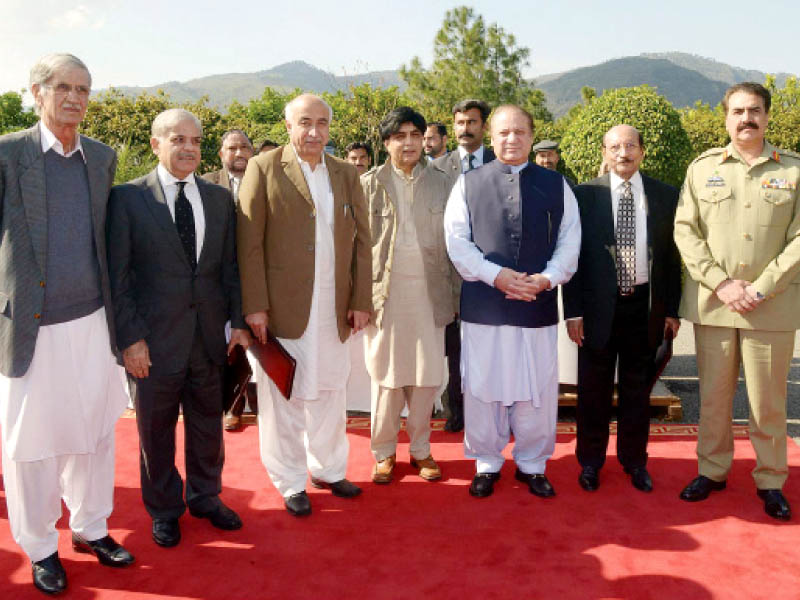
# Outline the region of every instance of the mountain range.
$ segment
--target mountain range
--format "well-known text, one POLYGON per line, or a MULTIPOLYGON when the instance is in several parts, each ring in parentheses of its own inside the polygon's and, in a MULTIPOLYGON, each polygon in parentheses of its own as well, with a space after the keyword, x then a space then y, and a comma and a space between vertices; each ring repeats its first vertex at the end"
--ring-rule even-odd
MULTIPOLYGON (((537 77, 534 84, 544 92, 548 107, 555 117, 561 116, 581 100, 580 89, 585 86, 594 87, 598 95, 606 89, 647 84, 655 88, 676 107, 692 106, 698 100, 713 106, 720 101, 725 90, 729 85, 743 81, 763 82, 766 76, 764 72, 739 68, 715 60, 681 52, 651 53, 612 59, 599 64, 574 69, 564 72, 537 77)), ((253 73, 231 73, 208 76, 183 82, 172 81, 148 87, 116 87, 122 94, 131 95, 162 90, 178 102, 195 101, 206 95, 211 105, 223 108, 235 100, 243 103, 261 96, 264 88, 268 86, 280 91, 287 91, 297 88, 318 93, 333 92, 364 83, 382 87, 397 86, 401 89, 406 88, 397 70, 376 71, 354 75, 335 75, 302 61, 295 61, 253 73)), ((776 73, 777 85, 782 85, 790 74, 776 73)))

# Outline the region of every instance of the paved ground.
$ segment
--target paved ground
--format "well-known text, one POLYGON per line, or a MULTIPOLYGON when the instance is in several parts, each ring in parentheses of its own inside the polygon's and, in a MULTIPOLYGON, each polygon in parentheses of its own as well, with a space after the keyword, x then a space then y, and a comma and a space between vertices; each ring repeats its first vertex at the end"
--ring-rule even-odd
MULTIPOLYGON (((683 409, 683 422, 697 423, 699 418, 699 399, 696 360, 694 353, 693 325, 684 320, 673 348, 673 357, 662 376, 662 380, 672 393, 681 398, 683 409)), ((789 435, 800 445, 800 331, 795 343, 795 349, 788 384, 787 410, 789 435)), ((740 372, 739 386, 734 399, 734 418, 736 423, 747 424, 749 411, 743 376, 740 372)))

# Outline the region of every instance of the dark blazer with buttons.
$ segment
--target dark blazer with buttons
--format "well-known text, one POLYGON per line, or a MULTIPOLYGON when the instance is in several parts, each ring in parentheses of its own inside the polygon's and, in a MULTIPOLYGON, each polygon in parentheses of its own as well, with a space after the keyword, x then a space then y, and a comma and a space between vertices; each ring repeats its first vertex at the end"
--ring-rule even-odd
MULTIPOLYGON (((8 377, 20 377, 26 373, 32 360, 39 329, 39 316, 43 308, 46 265, 47 241, 47 209, 44 155, 42 151, 40 128, 38 124, 32 128, 0 137, 0 373, 8 377)), ((106 258, 105 229, 107 203, 116 168, 116 153, 110 147, 81 135, 80 139, 85 158, 90 192, 91 212, 97 260, 100 268, 100 282, 112 346, 115 347, 111 295, 106 258)))
MULTIPOLYGON (((461 168, 461 159, 458 150, 456 149, 432 161, 432 164, 444 171, 448 176, 451 188, 462 173, 461 168)), ((483 161, 483 165, 497 158, 491 148, 484 146, 483 161)))
MULTIPOLYGON (((615 250, 615 228, 610 187, 610 175, 606 175, 577 186, 574 191, 578 202, 582 227, 582 238, 578 269, 574 276, 563 288, 564 318, 584 317, 584 343, 591 348, 603 348, 609 340, 616 306, 617 292, 615 250)), ((648 339, 651 348, 656 348, 662 342, 665 317, 677 318, 681 292, 681 261, 673 237, 673 225, 678 196, 678 189, 642 174, 647 206, 647 227, 648 265, 650 289, 648 339)))
POLYGON ((194 273, 187 259, 156 172, 152 170, 148 175, 111 189, 107 230, 111 287, 114 301, 118 347, 121 351, 143 338, 148 344, 153 373, 159 374, 177 373, 187 365, 198 322, 206 350, 212 361, 219 365, 224 363, 227 351, 224 329, 229 318, 233 328, 245 328, 241 310, 241 295, 235 248, 235 213, 230 193, 219 186, 195 177, 202 201, 206 224, 202 250, 194 273))

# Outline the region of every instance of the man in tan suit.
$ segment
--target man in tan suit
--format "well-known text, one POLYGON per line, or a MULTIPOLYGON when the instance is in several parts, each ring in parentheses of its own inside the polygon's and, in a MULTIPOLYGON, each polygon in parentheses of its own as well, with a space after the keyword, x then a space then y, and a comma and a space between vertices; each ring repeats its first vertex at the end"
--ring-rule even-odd
POLYGON ((230 191, 236 203, 238 203, 238 192, 248 161, 254 154, 253 144, 244 131, 237 129, 232 129, 223 133, 219 155, 223 166, 220 170, 207 173, 202 176, 203 179, 222 186, 230 191))
POLYGON ((733 439, 731 427, 732 401, 737 384, 740 362, 743 366, 750 407, 750 438, 758 459, 752 475, 768 516, 788 521, 791 509, 781 490, 788 474, 786 439, 786 384, 793 352, 795 331, 800 325, 800 216, 798 188, 800 184, 800 155, 778 149, 764 140, 771 100, 769 91, 757 83, 739 83, 728 89, 723 100, 730 143, 727 147, 708 150, 690 165, 680 198, 675 221, 675 239, 687 269, 680 314, 694 324, 701 403, 698 442, 699 475, 679 495, 686 501, 706 500, 711 491, 724 489, 733 458, 733 439))
POLYGON ((371 264, 370 235, 363 195, 355 167, 324 152, 332 116, 331 108, 318 96, 303 94, 291 101, 285 108, 286 124, 291 143, 250 160, 242 182, 238 218, 238 248, 245 319, 257 338, 264 344, 268 328, 298 361, 292 397, 287 401, 266 374, 258 373, 259 423, 262 460, 289 513, 296 516, 311 514, 311 505, 304 488, 309 469, 313 486, 331 489, 335 496, 354 497, 362 491, 345 478, 348 453, 345 386, 349 373, 349 348, 345 345, 351 333, 366 327, 371 310, 371 264))

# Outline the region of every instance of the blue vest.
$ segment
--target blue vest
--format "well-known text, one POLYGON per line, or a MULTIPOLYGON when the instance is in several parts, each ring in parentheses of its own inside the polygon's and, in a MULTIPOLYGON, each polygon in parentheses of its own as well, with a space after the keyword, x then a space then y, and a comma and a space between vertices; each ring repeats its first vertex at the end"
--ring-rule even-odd
MULTIPOLYGON (((469 211, 472 239, 486 259, 498 265, 529 274, 539 273, 544 270, 554 251, 563 214, 564 179, 560 174, 529 163, 519 174, 512 174, 509 166, 495 160, 478 169, 465 173, 466 203, 469 211)), ((501 291, 480 281, 468 282, 464 281, 461 293, 460 314, 463 321, 497 326, 504 325, 531 328, 550 326, 558 323, 557 293, 555 289, 540 293, 533 302, 506 299, 501 291)))

